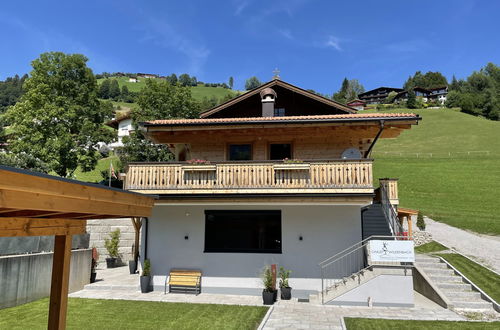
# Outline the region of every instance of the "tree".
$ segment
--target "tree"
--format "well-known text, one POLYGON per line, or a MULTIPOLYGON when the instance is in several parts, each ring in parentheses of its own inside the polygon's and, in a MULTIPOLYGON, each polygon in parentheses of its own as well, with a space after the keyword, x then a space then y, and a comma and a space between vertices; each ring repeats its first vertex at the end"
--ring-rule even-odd
POLYGON ((417 104, 416 95, 414 91, 413 90, 409 90, 408 93, 408 95, 406 103, 407 108, 412 109, 413 109, 417 108, 417 104))
POLYGON ((347 78, 344 78, 342 85, 339 91, 333 94, 332 98, 337 102, 342 103, 344 104, 348 102, 347 98, 347 94, 349 89, 349 82, 347 78))
POLYGON ((9 141, 11 150, 15 154, 26 153, 48 164, 50 170, 63 177, 70 176, 79 165, 86 172, 94 169, 99 157, 98 148, 98 143, 110 141, 111 133, 103 127, 102 123, 111 117, 112 107, 109 103, 100 103, 97 93, 97 82, 91 69, 86 66, 87 58, 79 54, 65 54, 61 52, 42 53, 39 58, 32 62, 33 69, 29 77, 25 82, 25 93, 16 104, 8 110, 7 115, 12 127, 14 138, 9 141))
POLYGON ((385 103, 389 104, 393 102, 398 93, 394 91, 391 91, 388 95, 385 101, 385 103))
POLYGON ((170 74, 172 75, 166 77, 166 81, 173 85, 177 84, 178 80, 177 75, 174 73, 170 74))
POLYGON ((4 113, 8 107, 13 105, 17 102, 20 97, 24 92, 23 87, 24 82, 28 76, 24 75, 20 78, 17 74, 13 77, 9 77, 4 81, 0 82, 0 114, 4 113))
POLYGON ((178 82, 183 86, 190 86, 191 84, 191 79, 189 75, 189 74, 184 73, 179 76, 178 82))
POLYGON ((420 212, 418 212, 417 218, 417 222, 416 224, 418 228, 422 231, 424 231, 426 227, 425 220, 424 222, 423 214, 420 212))
POLYGON ((109 98, 110 98, 116 101, 119 99, 120 95, 120 89, 118 81, 116 79, 112 79, 110 83, 109 92, 109 98))
POLYGON ((255 76, 253 76, 246 80, 245 85, 245 89, 247 90, 251 90, 256 88, 262 85, 262 82, 255 76))
POLYGON ((198 102, 192 98, 191 92, 190 88, 177 85, 172 85, 166 81, 159 81, 148 79, 137 98, 138 108, 132 111, 132 117, 135 128, 135 133, 130 136, 123 139, 124 146, 117 151, 123 166, 131 162, 162 161, 173 160, 173 155, 165 145, 154 144, 150 141, 146 139, 138 125, 141 122, 158 119, 185 118, 194 118, 198 116, 200 110, 200 106, 198 102))
POLYGON ((228 84, 230 89, 233 89, 234 83, 234 79, 232 76, 230 77, 229 78, 228 84))
POLYGON ((348 81, 348 85, 346 93, 346 100, 349 101, 353 100, 358 98, 358 95, 364 92, 365 90, 362 84, 356 79, 352 79, 348 81))
POLYGON ((197 83, 197 78, 194 76, 193 75, 190 79, 190 85, 193 86, 197 86, 198 82, 197 83))
POLYGON ((99 97, 103 99, 109 99, 110 97, 110 85, 111 83, 109 79, 104 79, 106 80, 103 80, 99 88, 99 97))
POLYGON ((405 83, 403 88, 407 91, 416 87, 426 88, 427 89, 440 87, 448 85, 447 80, 440 72, 428 72, 423 75, 421 71, 417 71, 414 75, 409 77, 405 83))

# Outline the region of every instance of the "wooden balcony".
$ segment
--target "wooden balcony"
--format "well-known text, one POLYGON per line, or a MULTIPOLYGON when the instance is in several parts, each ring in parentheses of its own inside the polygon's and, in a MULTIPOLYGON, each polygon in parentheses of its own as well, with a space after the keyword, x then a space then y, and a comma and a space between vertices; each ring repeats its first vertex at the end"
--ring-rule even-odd
POLYGON ((197 165, 186 163, 130 163, 126 174, 124 189, 150 194, 186 194, 193 193, 206 194, 273 193, 353 193, 373 193, 372 160, 357 160, 306 161, 298 163, 270 162, 226 162, 197 165))

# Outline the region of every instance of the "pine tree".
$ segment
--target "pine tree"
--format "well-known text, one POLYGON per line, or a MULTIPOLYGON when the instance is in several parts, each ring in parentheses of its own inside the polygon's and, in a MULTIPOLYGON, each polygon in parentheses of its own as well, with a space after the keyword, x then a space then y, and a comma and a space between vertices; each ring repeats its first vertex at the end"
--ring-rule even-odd
POLYGON ((229 77, 229 83, 228 81, 229 85, 229 88, 232 89, 233 89, 234 83, 234 79, 231 75, 231 77, 229 77))
POLYGON ((424 220, 423 215, 421 212, 419 212, 417 218, 417 222, 416 224, 418 228, 422 231, 425 231, 426 225, 424 220))
POLYGON ((116 79, 112 79, 109 86, 109 98, 116 100, 119 98, 121 91, 120 93, 120 89, 118 81, 116 79))
POLYGON ((415 93, 413 90, 409 90, 408 92, 408 96, 406 104, 408 109, 415 109, 417 106, 417 102, 415 93))

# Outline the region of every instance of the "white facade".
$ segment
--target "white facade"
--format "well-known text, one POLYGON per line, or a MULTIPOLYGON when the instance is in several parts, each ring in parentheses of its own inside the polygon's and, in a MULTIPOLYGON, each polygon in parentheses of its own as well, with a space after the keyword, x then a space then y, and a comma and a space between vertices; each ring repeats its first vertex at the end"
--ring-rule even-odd
POLYGON ((147 246, 147 254, 143 250, 142 257, 146 254, 152 265, 153 284, 154 290, 163 290, 166 278, 171 269, 198 269, 202 271, 202 292, 213 292, 243 294, 261 294, 262 286, 259 275, 265 265, 276 264, 292 271, 290 283, 295 293, 301 292, 305 294, 320 291, 321 286, 319 262, 337 253, 361 240, 361 205, 288 204, 236 204, 232 203, 177 205, 163 204, 159 202, 153 209, 153 215, 148 219, 147 232, 143 229, 142 246, 147 246), (205 210, 281 210, 281 230, 282 254, 254 253, 204 253, 205 227, 205 210), (147 244, 143 243, 147 234, 147 244))
POLYGON ((123 146, 123 140, 122 142, 123 137, 128 136, 129 136, 131 131, 133 131, 132 119, 128 118, 122 120, 118 122, 118 128, 117 135, 118 139, 117 142, 115 142, 109 145, 110 148, 114 148, 123 146))

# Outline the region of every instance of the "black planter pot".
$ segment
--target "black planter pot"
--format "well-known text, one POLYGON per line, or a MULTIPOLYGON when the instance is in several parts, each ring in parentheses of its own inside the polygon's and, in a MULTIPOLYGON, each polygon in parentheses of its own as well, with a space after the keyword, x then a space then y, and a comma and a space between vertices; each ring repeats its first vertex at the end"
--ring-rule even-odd
POLYGON ((130 274, 135 274, 137 269, 137 264, 134 260, 130 260, 129 263, 129 270, 130 274))
POLYGON ((96 279, 96 277, 97 273, 95 272, 91 272, 90 281, 90 283, 95 283, 96 279))
POLYGON ((290 287, 282 287, 280 288, 281 296, 281 300, 290 300, 291 298, 291 292, 292 288, 290 287))
POLYGON ((115 268, 116 266, 116 260, 118 259, 114 258, 106 258, 106 262, 107 268, 115 268))
POLYGON ((140 276, 140 281, 141 291, 142 293, 146 293, 149 292, 150 276, 140 276))
POLYGON ((276 301, 277 291, 270 292, 268 291, 263 290, 262 294, 263 300, 263 304, 266 305, 272 305, 276 301))
POLYGON ((274 302, 278 301, 277 300, 278 290, 272 292, 275 294, 273 296, 274 302))

